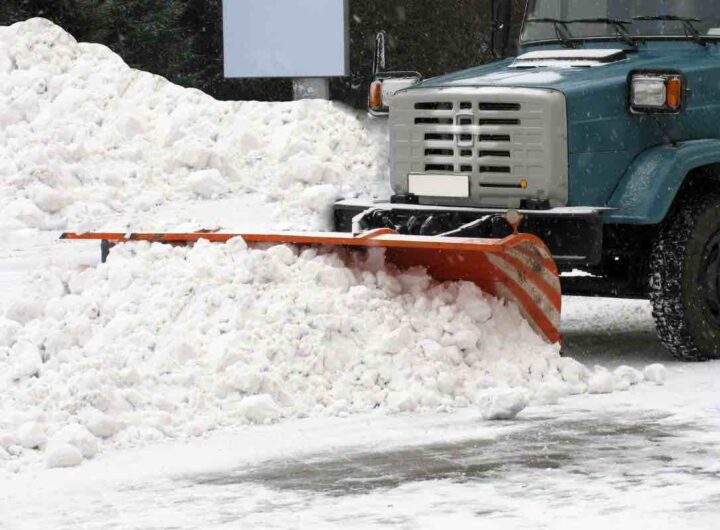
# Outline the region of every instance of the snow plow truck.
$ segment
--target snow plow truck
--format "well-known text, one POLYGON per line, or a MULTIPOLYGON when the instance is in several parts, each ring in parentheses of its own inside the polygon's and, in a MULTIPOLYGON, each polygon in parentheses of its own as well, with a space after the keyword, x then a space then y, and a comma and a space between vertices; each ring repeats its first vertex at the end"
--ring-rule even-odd
MULTIPOLYGON (((439 281, 472 280, 485 291, 518 304, 529 323, 551 343, 559 342, 561 294, 651 299, 659 337, 677 358, 691 362, 720 358, 720 10, 714 0, 529 0, 523 23, 518 54, 492 63, 424 81, 418 73, 386 71, 383 38, 379 35, 375 74, 368 103, 372 114, 389 120, 392 198, 377 202, 342 200, 334 208, 335 234, 67 234, 66 239, 102 239, 105 248, 129 240, 146 240, 189 245, 201 238, 219 242, 241 235, 251 244, 285 244, 385 249, 387 260, 400 268, 422 266, 439 281)), ((492 47, 505 50, 512 20, 512 0, 495 0, 492 47)))
MULTIPOLYGON (((651 299, 660 339, 678 359, 695 361, 720 358, 720 7, 715 0, 529 0, 522 28, 518 56, 424 81, 414 74, 378 71, 371 89, 370 110, 376 115, 389 115, 393 196, 385 205, 343 201, 335 207, 335 227, 340 231, 391 228, 404 235, 502 238, 512 231, 497 215, 516 208, 525 216, 520 231, 538 236, 548 246, 561 273, 577 272, 561 277, 564 294, 651 299)), ((495 46, 507 39, 513 2, 496 0, 495 46)))

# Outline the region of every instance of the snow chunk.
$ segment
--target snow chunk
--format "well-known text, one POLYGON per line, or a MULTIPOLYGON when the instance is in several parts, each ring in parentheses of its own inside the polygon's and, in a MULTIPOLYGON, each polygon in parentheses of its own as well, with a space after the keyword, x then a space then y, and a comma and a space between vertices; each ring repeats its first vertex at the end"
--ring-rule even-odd
POLYGON ((20 444, 18 435, 12 432, 0 432, 0 446, 6 450, 13 446, 18 446, 20 444))
POLYGON ((25 324, 35 319, 43 317, 45 313, 45 302, 38 298, 31 297, 29 298, 21 298, 13 302, 6 311, 5 317, 21 324, 25 324))
POLYGON ((80 424, 74 423, 64 427, 50 438, 48 445, 53 447, 70 445, 78 449, 84 458, 92 458, 98 453, 98 442, 94 435, 86 428, 80 424))
POLYGON ((66 206, 68 201, 65 195, 46 185, 39 184, 31 190, 31 197, 34 203, 43 211, 49 213, 58 213, 66 206))
POLYGON ((615 369, 613 373, 616 379, 622 380, 626 381, 629 385, 636 385, 642 382, 644 379, 643 373, 636 369, 628 366, 623 365, 615 369))
POLYGON ((533 403, 540 405, 554 405, 558 403, 563 395, 563 392, 559 385, 553 384, 543 384, 538 388, 537 388, 533 396, 533 403))
POLYGON ((648 366, 643 370, 643 374, 646 381, 652 382, 658 385, 664 385, 667 378, 667 370, 664 365, 660 364, 653 364, 648 366))
POLYGON ((0 318, 0 348, 5 347, 11 347, 14 343, 17 335, 22 326, 18 322, 8 319, 0 318))
POLYGON ((601 367, 596 367, 588 382, 588 393, 593 394, 607 394, 612 393, 615 389, 615 378, 611 372, 601 367))
MULTIPOLYGON (((0 220, 10 219, 14 219, 28 228, 37 228, 42 229, 49 228, 45 214, 31 199, 17 199, 10 203, 5 207, 0 209, 0 220)), ((0 206, 2 205, 4 197, 0 196, 0 206)))
POLYGON ((46 455, 46 464, 48 468, 63 468, 79 466, 83 461, 83 455, 77 447, 69 444, 61 444, 56 446, 50 447, 46 455))
POLYGON ((397 412, 407 412, 414 411, 418 406, 418 401, 410 392, 392 392, 388 397, 388 405, 391 410, 397 412))
POLYGON ((282 411, 271 395, 264 394, 244 398, 238 406, 238 413, 250 423, 261 424, 272 423, 281 417, 282 411))
POLYGON ((200 197, 206 199, 210 199, 217 198, 229 191, 228 184, 219 171, 215 169, 211 169, 194 172, 189 175, 188 180, 191 190, 200 197))
POLYGON ((10 359, 12 363, 11 375, 14 380, 18 380, 39 375, 43 364, 42 358, 38 348, 32 343, 25 341, 19 341, 10 349, 10 359))
POLYGON ((516 388, 504 389, 499 388, 482 391, 476 400, 483 419, 490 420, 512 420, 523 410, 528 406, 529 400, 527 392, 523 389, 514 389, 516 388))
POLYGON ((119 431, 119 424, 115 419, 104 413, 94 408, 86 411, 83 417, 83 423, 91 434, 99 438, 110 438, 119 431))
POLYGON ((574 359, 565 357, 559 360, 558 367, 562 375, 563 380, 569 383, 587 383, 590 377, 590 372, 586 367, 574 359))
POLYGON ((36 422, 25 422, 18 430, 18 439, 20 446, 26 449, 37 449, 43 446, 47 443, 47 438, 44 427, 40 424, 36 422))

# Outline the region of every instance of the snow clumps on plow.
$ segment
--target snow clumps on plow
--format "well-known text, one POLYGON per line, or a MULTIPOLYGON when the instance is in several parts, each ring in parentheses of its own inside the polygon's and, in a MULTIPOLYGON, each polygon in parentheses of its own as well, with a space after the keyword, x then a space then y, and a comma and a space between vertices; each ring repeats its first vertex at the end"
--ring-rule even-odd
MULTIPOLYGON (((471 283, 435 283, 421 269, 398 273, 387 268, 380 250, 344 259, 336 253, 282 246, 250 250, 241 238, 224 246, 201 241, 192 248, 133 242, 114 248, 107 263, 78 272, 55 271, 38 278, 34 291, 42 296, 17 302, 0 323, 0 369, 4 399, 0 407, 0 446, 4 452, 38 459, 44 450, 49 465, 72 464, 96 454, 100 440, 122 448, 168 437, 198 436, 219 428, 322 415, 344 415, 373 411, 449 410, 478 405, 487 419, 511 418, 527 403, 551 404, 564 395, 584 393, 593 387, 593 373, 538 337, 520 315, 516 307, 487 296, 471 283)), ((616 377, 620 389, 643 380, 642 373, 625 367, 616 377)))

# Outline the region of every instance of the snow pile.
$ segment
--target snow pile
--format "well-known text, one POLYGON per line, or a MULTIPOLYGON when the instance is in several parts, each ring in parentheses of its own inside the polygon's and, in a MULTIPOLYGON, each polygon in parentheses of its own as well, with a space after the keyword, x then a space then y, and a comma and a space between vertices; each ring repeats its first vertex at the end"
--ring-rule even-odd
POLYGON ((169 437, 199 436, 217 428, 248 424, 262 424, 311 415, 344 415, 377 409, 390 412, 443 410, 477 405, 487 419, 511 418, 527 405, 553 403, 565 395, 626 388, 645 379, 640 371, 625 367, 612 374, 594 372, 541 341, 520 316, 517 308, 486 296, 470 283, 436 285, 422 270, 394 274, 386 269, 381 252, 372 252, 365 258, 343 256, 282 246, 250 250, 240 238, 225 246, 201 242, 192 248, 137 243, 114 248, 108 263, 84 271, 48 271, 38 278, 32 292, 0 319, 0 449, 22 461, 42 458, 41 451, 45 451, 48 466, 70 465, 97 452, 97 445, 129 446, 169 437))
POLYGON ((333 103, 318 101, 290 103, 219 102, 201 92, 177 86, 158 76, 129 68, 119 57, 102 45, 77 43, 68 33, 45 19, 34 19, 0 29, 0 228, 75 229, 97 228, 113 214, 122 214, 123 221, 166 202, 195 199, 214 200, 231 194, 260 193, 268 204, 282 204, 282 215, 297 227, 324 228, 331 203, 339 196, 373 195, 387 183, 375 131, 368 131, 353 112, 333 103))

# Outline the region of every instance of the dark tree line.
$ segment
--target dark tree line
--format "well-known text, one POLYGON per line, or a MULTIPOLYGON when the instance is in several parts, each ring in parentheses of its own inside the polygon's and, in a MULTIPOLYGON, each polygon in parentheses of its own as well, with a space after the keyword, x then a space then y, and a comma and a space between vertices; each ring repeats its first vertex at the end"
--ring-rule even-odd
MULTIPOLYGON (((79 41, 96 42, 107 45, 133 67, 157 73, 181 85, 198 88, 220 99, 286 100, 293 96, 289 80, 227 80, 223 78, 222 0, 0 0, 0 26, 38 16, 45 17, 61 25, 79 41)), ((366 84, 371 71, 375 36, 380 29, 388 31, 388 67, 417 70, 427 75, 435 75, 478 64, 490 59, 483 44, 490 27, 490 0, 350 0, 351 77, 332 81, 333 97, 362 105, 366 94, 366 84)))

